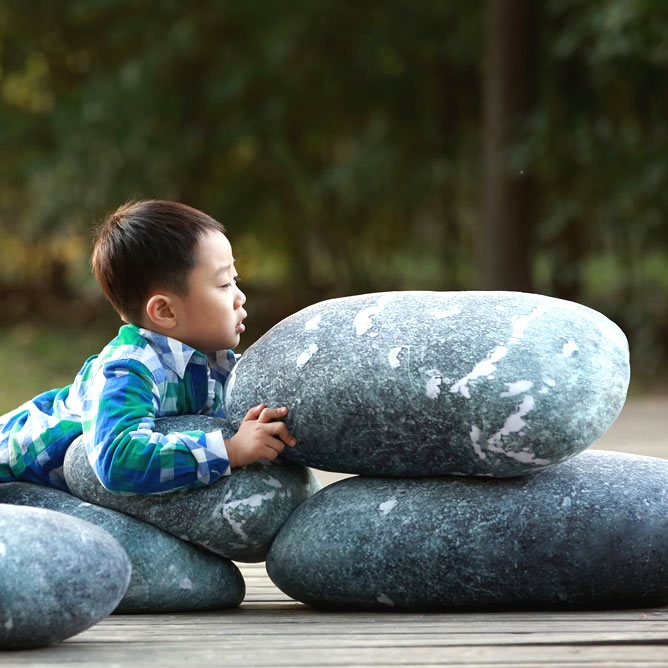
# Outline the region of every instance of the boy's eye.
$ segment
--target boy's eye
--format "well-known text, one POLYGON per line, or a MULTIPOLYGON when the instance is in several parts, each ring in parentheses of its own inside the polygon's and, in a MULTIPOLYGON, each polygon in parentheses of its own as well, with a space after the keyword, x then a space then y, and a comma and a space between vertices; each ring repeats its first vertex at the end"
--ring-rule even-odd
POLYGON ((233 279, 233 283, 227 283, 221 286, 223 288, 228 288, 234 286, 232 285, 237 285, 241 282, 241 278, 239 276, 235 276, 233 279))

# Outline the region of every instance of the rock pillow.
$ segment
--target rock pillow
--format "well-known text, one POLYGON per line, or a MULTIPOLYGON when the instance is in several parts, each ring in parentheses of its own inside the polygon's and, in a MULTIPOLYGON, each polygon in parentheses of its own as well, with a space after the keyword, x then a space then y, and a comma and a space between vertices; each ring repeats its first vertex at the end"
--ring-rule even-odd
POLYGON ((114 613, 162 613, 220 609, 238 606, 243 600, 246 586, 239 570, 230 560, 219 557, 183 541, 151 525, 122 513, 85 502, 62 491, 32 484, 19 482, 0 485, 0 503, 47 508, 91 522, 108 532, 125 550, 132 565, 132 575, 126 592, 114 613))
POLYGON ((90 627, 111 613, 124 595, 130 579, 131 564, 122 547, 104 530, 85 521, 49 510, 0 504, 0 650, 37 648, 58 642, 90 627))
POLYGON ((267 559, 267 573, 285 594, 317 608, 364 610, 530 609, 662 606, 668 604, 668 460, 601 451, 589 451, 537 475, 503 479, 462 478, 452 477, 413 479, 357 477, 345 479, 321 490, 295 512, 278 534, 267 559))
POLYGON ((285 451, 283 457, 314 468, 349 473, 404 477, 451 474, 505 477, 536 471, 581 452, 599 438, 616 419, 624 403, 630 375, 627 339, 616 325, 597 311, 574 303, 535 294, 467 291, 463 292, 390 292, 339 298, 315 304, 281 321, 246 351, 228 379, 225 394, 226 412, 237 428, 249 407, 262 402, 290 407, 286 422, 299 444, 285 451))
MULTIPOLYGON (((117 510, 140 519, 182 539, 199 545, 216 554, 242 562, 263 561, 271 543, 283 523, 296 508, 321 486, 311 470, 300 465, 286 461, 262 462, 235 470, 209 487, 166 494, 145 496, 113 494, 102 487, 89 464, 83 442, 79 438, 68 449, 64 465, 64 473, 68 487, 75 496, 92 503, 117 510)), ((203 416, 181 416, 156 420, 156 428, 165 431, 212 430, 221 428, 221 420, 203 416)))

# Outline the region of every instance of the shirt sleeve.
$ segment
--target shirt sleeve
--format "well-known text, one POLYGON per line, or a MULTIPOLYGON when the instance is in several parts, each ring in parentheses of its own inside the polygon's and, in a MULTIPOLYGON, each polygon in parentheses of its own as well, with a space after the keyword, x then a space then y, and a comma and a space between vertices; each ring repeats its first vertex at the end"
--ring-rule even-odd
POLYGON ((136 359, 122 359, 109 362, 99 369, 83 405, 82 415, 83 435, 90 463, 103 486, 111 492, 131 494, 154 494, 209 485, 230 472, 229 460, 221 431, 208 433, 196 431, 162 434, 155 431, 155 417, 159 414, 160 396, 157 386, 148 368, 136 359))

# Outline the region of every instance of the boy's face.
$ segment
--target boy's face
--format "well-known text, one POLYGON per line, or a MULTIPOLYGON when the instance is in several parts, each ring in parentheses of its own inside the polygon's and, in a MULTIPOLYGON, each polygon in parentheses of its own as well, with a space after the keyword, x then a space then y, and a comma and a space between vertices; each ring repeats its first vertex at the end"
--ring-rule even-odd
POLYGON ((230 243, 222 233, 213 230, 201 237, 196 250, 196 264, 190 275, 188 295, 177 298, 176 306, 178 310, 178 330, 172 334, 175 338, 205 354, 236 347, 245 328, 242 322, 247 315, 243 308, 246 298, 236 284, 237 277, 230 243))

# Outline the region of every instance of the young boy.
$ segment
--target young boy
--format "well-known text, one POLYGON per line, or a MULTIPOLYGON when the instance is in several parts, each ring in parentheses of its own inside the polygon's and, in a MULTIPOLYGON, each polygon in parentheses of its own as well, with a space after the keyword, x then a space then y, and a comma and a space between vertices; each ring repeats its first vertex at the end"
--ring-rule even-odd
POLYGON ((246 297, 238 287, 232 250, 222 225, 200 211, 178 203, 151 200, 127 204, 111 215, 98 231, 92 258, 92 269, 105 294, 126 324, 100 354, 87 360, 71 386, 42 394, 0 418, 0 482, 24 481, 67 489, 62 473, 64 454, 73 440, 82 434, 90 462, 102 484, 112 492, 148 494, 205 486, 230 473, 230 469, 278 456, 286 444, 293 447, 295 440, 280 419, 287 415, 287 407, 269 408, 262 405, 250 409, 235 436, 225 440, 220 431, 159 434, 154 430, 155 418, 179 414, 204 414, 223 417, 223 385, 236 359, 231 349, 238 345, 244 326, 246 297))

